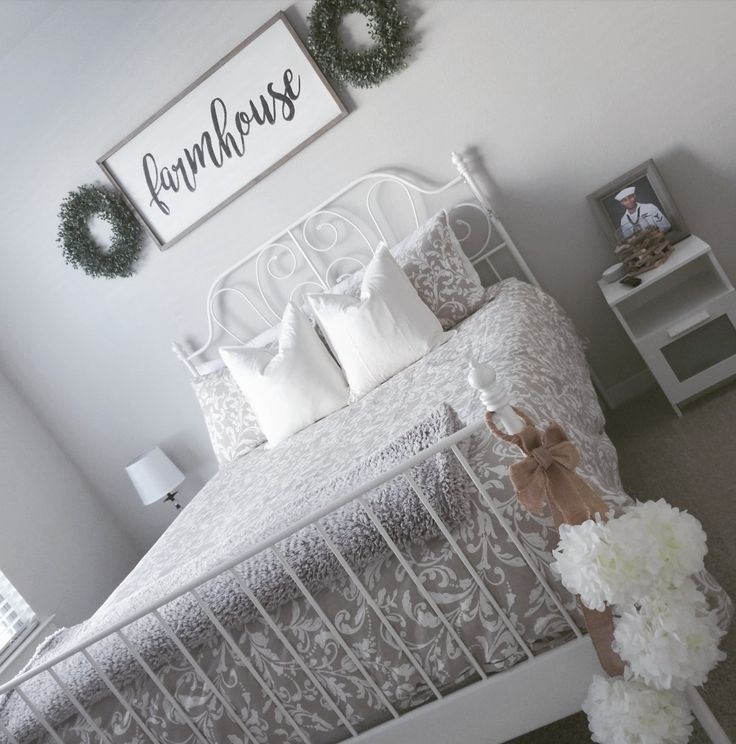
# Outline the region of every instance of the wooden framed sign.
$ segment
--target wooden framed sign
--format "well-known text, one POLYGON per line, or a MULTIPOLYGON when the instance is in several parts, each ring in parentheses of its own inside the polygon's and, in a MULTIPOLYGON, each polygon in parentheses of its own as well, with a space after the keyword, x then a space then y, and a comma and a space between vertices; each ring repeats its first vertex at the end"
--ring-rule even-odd
POLYGON ((96 162, 120 191, 158 245, 167 249, 347 115, 346 109, 307 52, 284 14, 280 12, 96 162))

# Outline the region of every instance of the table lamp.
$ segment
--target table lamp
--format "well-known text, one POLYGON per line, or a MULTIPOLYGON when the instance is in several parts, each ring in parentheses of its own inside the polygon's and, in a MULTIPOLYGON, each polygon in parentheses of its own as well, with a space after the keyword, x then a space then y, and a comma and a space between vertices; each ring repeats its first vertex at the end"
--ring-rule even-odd
POLYGON ((182 509, 176 498, 176 488, 184 481, 185 476, 171 461, 159 447, 156 447, 135 460, 126 467, 126 471, 137 491, 144 505, 149 505, 161 500, 171 501, 177 510, 182 509))

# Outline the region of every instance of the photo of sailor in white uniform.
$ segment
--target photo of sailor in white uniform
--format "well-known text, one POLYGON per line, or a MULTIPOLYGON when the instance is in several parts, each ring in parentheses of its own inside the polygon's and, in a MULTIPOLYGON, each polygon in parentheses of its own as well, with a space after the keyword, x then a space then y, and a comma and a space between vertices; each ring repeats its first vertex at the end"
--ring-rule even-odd
POLYGON ((622 237, 627 238, 634 234, 650 227, 655 227, 663 233, 668 232, 672 227, 671 223, 658 206, 651 203, 638 203, 635 185, 624 189, 617 193, 615 198, 625 210, 620 220, 620 228, 622 237))
POLYGON ((615 246, 629 240, 640 232, 654 229, 659 231, 672 246, 690 235, 682 215, 679 211, 653 161, 649 159, 588 195, 588 200, 608 239, 615 246))

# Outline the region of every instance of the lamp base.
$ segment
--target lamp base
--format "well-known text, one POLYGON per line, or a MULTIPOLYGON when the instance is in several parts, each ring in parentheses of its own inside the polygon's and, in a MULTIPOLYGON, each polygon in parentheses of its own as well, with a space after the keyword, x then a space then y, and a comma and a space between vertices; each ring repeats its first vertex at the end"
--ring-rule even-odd
POLYGON ((168 494, 163 500, 164 502, 171 501, 177 510, 181 510, 181 505, 176 499, 177 492, 175 491, 168 494))

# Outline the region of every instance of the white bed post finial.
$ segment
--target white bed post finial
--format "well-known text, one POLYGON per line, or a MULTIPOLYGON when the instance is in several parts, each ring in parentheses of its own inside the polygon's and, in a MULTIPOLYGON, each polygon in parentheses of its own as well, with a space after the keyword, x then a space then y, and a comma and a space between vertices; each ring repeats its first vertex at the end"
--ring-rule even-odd
POLYGON ((516 413, 511 406, 508 394, 505 388, 497 379, 496 372, 492 366, 471 360, 469 364, 468 380, 470 385, 479 392, 481 401, 488 411, 493 412, 496 419, 503 429, 509 434, 516 434, 523 430, 525 426, 524 422, 516 413))
POLYGON ((187 368, 194 377, 198 377, 199 374, 196 368, 190 360, 182 344, 175 342, 172 345, 172 350, 174 353, 187 368))
POLYGON ((495 218, 495 214, 487 198, 479 186, 471 172, 470 165, 464 156, 454 151, 451 154, 451 161, 459 173, 478 202, 491 216, 495 218))
POLYGON ((457 152, 453 151, 451 154, 451 159, 453 164, 460 174, 463 178, 468 170, 468 166, 467 163, 462 155, 457 152))

